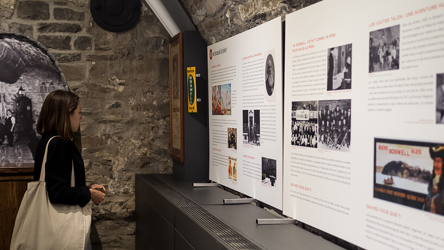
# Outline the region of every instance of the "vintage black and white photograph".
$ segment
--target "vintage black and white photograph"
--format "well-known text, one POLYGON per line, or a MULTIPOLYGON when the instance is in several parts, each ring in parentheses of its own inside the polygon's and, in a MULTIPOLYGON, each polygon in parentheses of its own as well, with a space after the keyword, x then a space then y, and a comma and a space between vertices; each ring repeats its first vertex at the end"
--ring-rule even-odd
POLYGON ((276 160, 274 159, 263 157, 262 158, 262 184, 266 186, 273 187, 275 186, 276 178, 277 175, 276 170, 276 160))
POLYGON ((260 110, 243 110, 243 144, 248 144, 256 146, 260 146, 260 110))
POLYGON ((268 54, 266 61, 265 68, 265 83, 266 91, 268 96, 272 96, 274 92, 275 84, 275 69, 274 62, 272 54, 268 54))
POLYGON ((299 102, 292 102, 291 126, 292 132, 291 145, 307 147, 317 148, 318 140, 318 114, 317 116, 318 108, 318 101, 303 101, 299 102))
POLYGON ((327 85, 327 91, 341 90, 352 89, 352 44, 346 44, 348 45, 339 46, 328 49, 328 62, 327 85))
POLYGON ((444 73, 440 73, 442 74, 437 74, 436 85, 436 123, 439 124, 444 124, 444 77, 444 73))
POLYGON ((237 149, 237 129, 235 128, 228 128, 228 148, 235 149, 237 149))
POLYGON ((319 110, 318 114, 319 134, 318 148, 346 152, 350 152, 351 146, 351 99, 345 99, 343 100, 325 100, 319 101, 319 110))
POLYGON ((0 145, 1 163, 0 167, 10 167, 17 166, 32 167, 34 163, 34 155, 40 136, 36 131, 36 125, 41 107, 46 96, 52 91, 65 88, 65 81, 61 74, 61 71, 49 54, 36 43, 25 37, 11 34, 0 34, 0 145))
POLYGON ((376 72, 391 70, 395 70, 399 69, 400 57, 400 24, 395 26, 389 27, 382 29, 370 32, 369 43, 369 73, 376 72))

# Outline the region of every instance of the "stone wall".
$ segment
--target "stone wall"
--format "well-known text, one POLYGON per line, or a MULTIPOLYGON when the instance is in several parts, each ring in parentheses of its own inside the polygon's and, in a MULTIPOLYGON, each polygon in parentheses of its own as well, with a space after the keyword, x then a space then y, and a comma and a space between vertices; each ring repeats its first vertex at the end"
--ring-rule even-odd
POLYGON ((218 42, 255 27, 265 22, 273 19, 277 17, 283 17, 285 20, 285 15, 306 7, 322 0, 179 0, 202 36, 208 45, 218 42))
POLYGON ((23 35, 43 45, 57 60, 66 78, 69 88, 80 96, 84 118, 81 124, 82 152, 86 168, 87 184, 95 183, 104 184, 107 189, 107 199, 99 206, 94 206, 93 220, 97 231, 93 229, 93 241, 105 249, 134 249, 135 241, 135 209, 134 182, 136 173, 172 173, 172 162, 169 156, 169 108, 168 85, 168 41, 170 37, 150 8, 142 1, 142 13, 140 21, 132 30, 120 33, 113 33, 100 29, 92 19, 89 9, 89 0, 67 0, 61 1, 47 0, 35 1, 1 0, 0 5, 0 32, 8 32, 23 35))

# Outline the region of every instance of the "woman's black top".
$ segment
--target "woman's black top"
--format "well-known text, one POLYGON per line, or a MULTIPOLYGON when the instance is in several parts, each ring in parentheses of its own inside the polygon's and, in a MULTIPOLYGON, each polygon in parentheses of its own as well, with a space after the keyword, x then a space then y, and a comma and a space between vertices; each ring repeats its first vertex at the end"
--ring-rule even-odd
MULTIPOLYGON (((55 203, 73 205, 78 205, 83 207, 91 200, 91 194, 88 187, 86 185, 84 164, 80 153, 76 147, 73 141, 60 137, 56 137, 51 140, 48 148, 47 159, 45 170, 45 180, 49 198, 51 203, 55 203), (72 162, 74 162, 75 187, 71 187, 72 162)), ((52 136, 50 135, 43 135, 36 149, 34 176, 34 181, 39 181, 41 169, 45 151, 46 144, 52 136)))

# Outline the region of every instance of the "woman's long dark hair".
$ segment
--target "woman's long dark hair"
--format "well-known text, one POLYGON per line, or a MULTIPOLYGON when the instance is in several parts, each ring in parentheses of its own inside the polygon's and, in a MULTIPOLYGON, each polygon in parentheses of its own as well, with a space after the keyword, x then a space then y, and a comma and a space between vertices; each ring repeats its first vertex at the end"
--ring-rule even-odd
POLYGON ((45 100, 42 106, 39 118, 37 124, 37 132, 40 134, 49 134, 58 135, 65 138, 73 140, 74 134, 72 130, 70 120, 70 116, 76 109, 79 103, 79 97, 75 94, 71 92, 62 90, 55 90, 48 95, 45 100))

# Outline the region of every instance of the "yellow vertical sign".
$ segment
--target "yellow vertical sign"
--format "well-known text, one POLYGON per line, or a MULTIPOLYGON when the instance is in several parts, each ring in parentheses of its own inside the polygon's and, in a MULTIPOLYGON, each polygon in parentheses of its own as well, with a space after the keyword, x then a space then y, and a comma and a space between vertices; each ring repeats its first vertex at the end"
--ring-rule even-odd
POLYGON ((187 67, 187 80, 188 106, 188 112, 191 113, 197 113, 196 94, 196 72, 195 67, 187 67))

